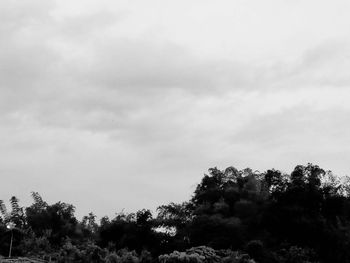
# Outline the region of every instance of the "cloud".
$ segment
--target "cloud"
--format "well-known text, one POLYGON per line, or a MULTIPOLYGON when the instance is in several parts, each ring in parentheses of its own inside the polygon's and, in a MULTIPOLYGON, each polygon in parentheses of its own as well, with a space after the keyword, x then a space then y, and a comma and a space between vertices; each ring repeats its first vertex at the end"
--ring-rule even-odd
MULTIPOLYGON (((310 107, 300 106, 294 108, 276 113, 253 118, 250 123, 234 136, 233 140, 238 141, 243 144, 261 144, 261 148, 278 147, 284 148, 287 145, 301 146, 314 145, 321 144, 317 146, 321 148, 326 146, 321 142, 325 140, 337 138, 337 145, 342 141, 344 142, 348 140, 347 137, 350 127, 346 121, 349 110, 326 110, 316 111, 310 107)), ((326 147, 332 147, 330 144, 326 147)), ((321 149, 312 149, 316 151, 321 149)))
POLYGON ((290 60, 285 60, 281 59, 269 65, 262 66, 262 75, 265 76, 265 85, 274 88, 281 88, 288 89, 292 88, 297 89, 306 89, 329 87, 338 88, 350 86, 350 76, 348 72, 348 69, 350 65, 350 54, 349 41, 346 39, 334 39, 332 40, 327 40, 307 49, 302 53, 290 60))
POLYGON ((239 89, 243 86, 251 85, 249 68, 242 64, 226 61, 202 59, 193 55, 185 48, 170 41, 157 40, 151 41, 140 38, 130 38, 118 35, 118 31, 113 31, 118 23, 123 23, 123 15, 105 11, 81 13, 72 15, 60 14, 58 6, 53 4, 39 6, 39 2, 33 1, 28 4, 28 10, 18 2, 4 4, 7 13, 0 18, 4 29, 2 37, 11 32, 1 43, 0 60, 1 71, 0 76, 1 109, 3 114, 15 121, 31 121, 36 125, 89 129, 96 131, 121 129, 129 122, 128 118, 147 108, 151 110, 165 98, 177 93, 185 97, 193 93, 200 96, 210 93, 215 94, 229 88, 239 89))
POLYGON ((99 40, 94 44, 87 60, 82 63, 76 64, 78 71, 84 80, 90 85, 102 85, 114 89, 122 90, 125 89, 137 89, 143 91, 156 89, 160 92, 165 89, 184 89, 190 92, 203 93, 210 92, 218 92, 223 88, 235 88, 240 89, 251 84, 251 74, 252 69, 242 63, 238 63, 226 61, 204 60, 192 55, 184 48, 180 46, 165 42, 151 42, 140 39, 107 38, 103 38, 103 43, 99 40))
MULTIPOLYGON (((188 197, 193 186, 209 166, 248 166, 259 169, 289 167, 303 162, 320 160, 331 169, 335 163, 341 172, 346 171, 347 162, 338 162, 339 156, 349 154, 344 147, 348 141, 349 126, 346 121, 349 111, 348 96, 350 55, 347 35, 342 34, 349 18, 343 14, 339 21, 339 32, 333 34, 334 25, 330 25, 324 37, 313 38, 307 31, 314 27, 299 21, 296 25, 293 20, 302 8, 298 3, 278 4, 278 17, 270 17, 272 10, 264 4, 234 4, 236 12, 229 6, 206 3, 202 5, 178 2, 170 8, 164 3, 138 5, 125 2, 99 4, 95 1, 67 3, 30 0, 25 2, 4 0, 0 5, 0 138, 4 142, 0 150, 2 175, 15 176, 1 185, 1 190, 15 189, 13 194, 21 194, 36 190, 45 194, 53 201, 66 196, 86 213, 90 209, 98 209, 99 216, 116 208, 129 207, 133 209, 157 205, 170 201, 180 201, 188 197), (103 207, 85 202, 95 191, 103 207), (131 197, 130 189, 136 190, 131 197)), ((327 11, 322 4, 320 15, 327 11)), ((302 11, 304 19, 310 12, 302 11)), ((308 5, 307 11, 315 8, 308 5)), ((319 17, 312 25, 321 21, 319 17)))
POLYGON ((242 91, 242 96, 246 96, 253 91, 287 89, 306 89, 327 86, 346 86, 348 82, 348 54, 347 45, 340 43, 329 43, 308 51, 292 61, 277 60, 273 63, 251 65, 229 59, 223 60, 204 58, 192 53, 187 47, 157 38, 151 40, 144 37, 126 37, 118 31, 118 25, 124 25, 131 14, 109 12, 99 10, 70 15, 57 13, 56 5, 46 5, 38 7, 35 0, 31 5, 33 14, 18 6, 12 9, 8 7, 8 11, 17 10, 2 18, 6 29, 10 28, 10 21, 18 21, 12 25, 11 35, 2 42, 1 63, 1 108, 8 113, 22 114, 26 119, 43 125, 91 130, 97 132, 123 132, 131 127, 137 130, 137 125, 132 125, 139 113, 143 111, 143 116, 168 112, 161 110, 166 106, 165 101, 180 112, 182 106, 189 109, 190 105, 183 105, 182 99, 203 100, 208 96, 224 98, 230 94, 242 91))

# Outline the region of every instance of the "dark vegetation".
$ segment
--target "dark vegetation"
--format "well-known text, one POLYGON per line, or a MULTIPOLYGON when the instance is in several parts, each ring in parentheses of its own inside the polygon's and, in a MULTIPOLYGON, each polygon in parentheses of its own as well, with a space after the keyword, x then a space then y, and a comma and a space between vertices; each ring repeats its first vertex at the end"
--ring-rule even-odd
POLYGON ((10 198, 11 211, 7 211, 4 202, 0 201, 1 218, 0 223, 0 253, 4 256, 8 255, 11 232, 13 232, 13 256, 24 256, 41 258, 61 262, 140 262, 145 263, 158 262, 165 263, 188 262, 254 262, 269 263, 280 262, 284 263, 319 262, 350 262, 350 180, 346 177, 340 178, 312 164, 304 166, 298 165, 290 175, 273 169, 262 173, 250 169, 238 170, 231 166, 223 171, 216 168, 209 169, 209 174, 204 176, 189 201, 179 204, 172 203, 160 206, 155 215, 145 209, 130 214, 120 213, 111 219, 104 217, 97 223, 95 214, 91 213, 80 221, 74 215, 75 206, 65 203, 47 204, 38 193, 32 192, 33 204, 25 208, 20 206, 17 197, 10 198), (11 222, 16 226, 12 231, 5 227, 11 222))

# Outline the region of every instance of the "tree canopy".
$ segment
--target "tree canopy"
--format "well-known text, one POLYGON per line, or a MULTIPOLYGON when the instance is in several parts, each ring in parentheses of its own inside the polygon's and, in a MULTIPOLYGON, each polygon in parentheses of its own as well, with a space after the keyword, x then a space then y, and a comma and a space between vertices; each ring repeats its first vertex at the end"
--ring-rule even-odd
POLYGON ((172 203, 159 206, 154 215, 148 208, 131 213, 117 213, 114 218, 103 217, 98 222, 94 214, 90 213, 79 220, 75 216, 75 207, 71 204, 60 202, 49 204, 36 192, 32 193, 33 203, 28 207, 21 207, 18 198, 12 197, 9 201, 11 209, 7 209, 5 202, 0 200, 0 253, 6 256, 9 245, 9 230, 5 227, 10 223, 14 224, 14 255, 49 256, 63 262, 203 262, 209 254, 223 262, 283 262, 350 262, 350 252, 348 248, 350 244, 350 178, 338 176, 311 163, 304 165, 298 165, 289 175, 273 168, 262 173, 248 168, 241 170, 231 167, 221 170, 215 167, 209 169, 197 186, 190 199, 182 203, 172 203))

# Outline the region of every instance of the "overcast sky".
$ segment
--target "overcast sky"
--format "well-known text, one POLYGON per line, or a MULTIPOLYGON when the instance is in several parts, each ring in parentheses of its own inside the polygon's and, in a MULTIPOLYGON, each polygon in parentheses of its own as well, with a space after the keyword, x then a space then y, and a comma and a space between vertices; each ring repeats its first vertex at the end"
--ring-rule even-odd
POLYGON ((296 164, 315 163, 340 175, 350 175, 350 2, 346 0, 323 1, 319 0, 233 0, 221 1, 187 0, 109 1, 0 0, 0 7, 0 199, 8 200, 14 194, 21 199, 22 205, 30 204, 30 191, 38 191, 50 204, 60 200, 76 205, 78 218, 93 210, 98 216, 111 215, 124 209, 130 212, 142 208, 155 209, 158 205, 187 200, 208 168, 216 166, 221 169, 232 165, 240 169, 248 167, 262 171, 272 167, 289 173, 296 164))

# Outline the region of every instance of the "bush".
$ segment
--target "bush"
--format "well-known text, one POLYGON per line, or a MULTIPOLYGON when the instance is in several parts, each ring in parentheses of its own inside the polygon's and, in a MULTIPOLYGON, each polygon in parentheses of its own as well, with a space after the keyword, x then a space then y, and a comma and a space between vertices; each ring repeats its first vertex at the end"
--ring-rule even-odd
POLYGON ((163 255, 159 256, 159 262, 162 263, 203 263, 205 259, 205 257, 195 253, 193 254, 188 254, 185 252, 181 252, 175 251, 170 254, 163 255))
POLYGON ((105 262, 108 263, 120 263, 121 261, 120 257, 115 253, 114 252, 109 254, 106 257, 105 262))
POLYGON ((203 246, 198 247, 194 247, 190 249, 186 250, 186 252, 181 252, 175 251, 169 254, 159 256, 159 262, 162 263, 221 263, 254 263, 254 260, 250 259, 249 255, 240 253, 236 251, 236 252, 229 250, 223 250, 217 251, 209 247, 203 246))
POLYGON ((187 250, 186 249, 186 253, 191 254, 197 254, 204 258, 203 262, 208 263, 220 262, 221 260, 214 249, 206 246, 201 246, 197 247, 194 247, 187 250))
POLYGON ((312 249, 297 247, 298 246, 293 246, 286 249, 282 249, 278 251, 276 257, 276 261, 283 263, 316 263, 319 261, 316 259, 316 255, 315 253, 312 249))
POLYGON ((248 242, 246 246, 246 250, 247 252, 253 259, 258 260, 262 258, 264 253, 264 249, 263 244, 260 240, 253 240, 249 242, 248 242))
POLYGON ((248 254, 242 254, 238 252, 233 252, 230 256, 223 258, 222 262, 225 263, 255 263, 255 262, 252 258, 251 260, 248 254))

